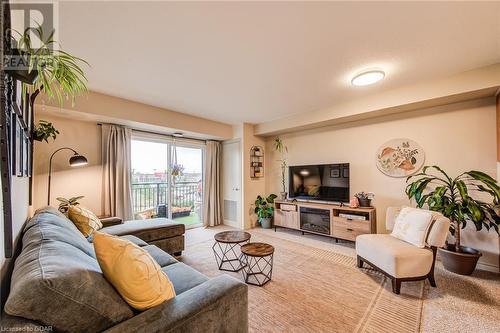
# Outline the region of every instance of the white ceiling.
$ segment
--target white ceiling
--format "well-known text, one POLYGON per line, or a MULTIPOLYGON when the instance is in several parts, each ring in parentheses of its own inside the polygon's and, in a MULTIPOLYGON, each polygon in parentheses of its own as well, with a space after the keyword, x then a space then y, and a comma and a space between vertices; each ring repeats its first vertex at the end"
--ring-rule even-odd
POLYGON ((91 90, 228 123, 250 122, 257 123, 325 108, 335 104, 421 81, 441 77, 500 62, 500 2, 480 3, 463 2, 431 3, 387 2, 383 3, 309 2, 116 2, 61 2, 59 6, 59 34, 63 48, 87 60, 93 66, 87 71, 91 90), (379 84, 367 87, 352 87, 349 81, 355 72, 372 67, 380 67, 386 71, 386 78, 379 84))

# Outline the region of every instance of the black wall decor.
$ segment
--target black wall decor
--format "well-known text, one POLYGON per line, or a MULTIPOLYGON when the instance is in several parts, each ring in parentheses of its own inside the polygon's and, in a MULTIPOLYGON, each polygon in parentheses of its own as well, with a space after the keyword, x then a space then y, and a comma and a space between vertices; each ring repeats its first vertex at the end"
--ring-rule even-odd
MULTIPOLYGON (((30 204, 31 202, 31 193, 33 158, 33 134, 34 119, 32 103, 29 95, 23 87, 23 83, 12 75, 12 69, 6 69, 2 67, 0 73, 1 96, 0 129, 0 172, 2 184, 3 215, 4 231, 4 243, 5 257, 10 258, 13 254, 13 241, 11 189, 12 177, 30 177, 30 204)), ((1 6, 2 28, 1 39, 3 47, 2 57, 12 55, 10 40, 10 12, 8 3, 2 1, 1 6)))
MULTIPOLYGON (((3 211, 4 235, 4 252, 5 258, 11 258, 13 254, 12 206, 11 205, 11 182, 13 153, 14 149, 12 143, 13 133, 15 133, 15 127, 16 123, 13 116, 14 114, 12 106, 15 97, 14 92, 14 81, 11 76, 6 73, 4 66, 0 66, 0 87, 1 89, 0 98, 0 174, 1 178, 3 211)), ((6 55, 11 55, 9 39, 10 23, 10 9, 8 4, 2 1, 0 11, 1 29, 0 35, 1 45, 1 54, 3 60, 6 55)))

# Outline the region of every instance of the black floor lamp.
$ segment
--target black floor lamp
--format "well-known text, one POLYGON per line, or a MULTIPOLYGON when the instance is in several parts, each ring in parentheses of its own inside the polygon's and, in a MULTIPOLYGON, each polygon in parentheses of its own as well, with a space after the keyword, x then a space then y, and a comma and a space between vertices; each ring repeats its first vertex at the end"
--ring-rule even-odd
POLYGON ((67 147, 62 147, 64 148, 60 148, 53 152, 49 160, 48 186, 48 198, 47 205, 50 205, 51 180, 52 164, 52 160, 55 154, 60 151, 63 150, 69 150, 73 152, 74 154, 69 160, 69 165, 72 167, 87 165, 88 163, 87 158, 82 155, 78 154, 74 149, 67 147))

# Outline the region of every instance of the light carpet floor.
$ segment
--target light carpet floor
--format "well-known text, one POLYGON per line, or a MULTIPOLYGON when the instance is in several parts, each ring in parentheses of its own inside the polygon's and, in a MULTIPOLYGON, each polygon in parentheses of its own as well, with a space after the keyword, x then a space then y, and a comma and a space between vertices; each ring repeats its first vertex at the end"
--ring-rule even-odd
MULTIPOLYGON (((272 244, 275 248, 273 279, 263 287, 249 286, 249 332, 482 332, 500 332, 500 274, 478 271, 472 277, 465 277, 446 272, 439 263, 436 272, 437 288, 431 288, 427 282, 411 282, 403 283, 401 295, 394 295, 391 291, 390 281, 380 274, 368 269, 356 269, 353 244, 347 242, 336 244, 332 239, 310 235, 302 235, 296 231, 281 229, 276 231, 257 228, 250 230, 252 241, 262 241, 272 244)), ((209 276, 229 274, 242 280, 241 273, 220 272, 217 268, 212 250, 214 233, 232 228, 222 226, 213 228, 199 228, 186 231, 186 249, 181 260, 209 276)))
MULTIPOLYGON (((414 332, 419 329, 422 306, 421 298, 423 291, 423 283, 413 283, 400 298, 392 294, 386 280, 382 275, 370 270, 358 270, 355 266, 355 258, 346 255, 286 239, 259 229, 251 230, 253 241, 260 241, 272 244, 275 248, 273 275, 273 280, 263 287, 249 286, 249 326, 251 332, 388 332, 386 323, 390 322, 392 328, 396 327, 401 332, 414 332)), ((213 241, 213 237, 203 237, 197 242, 187 241, 186 250, 181 260, 209 276, 215 276, 222 273, 217 268, 211 248, 213 241)), ((217 228, 204 231, 213 234, 221 229, 217 228)), ((242 279, 241 273, 228 273, 238 278, 242 279)))

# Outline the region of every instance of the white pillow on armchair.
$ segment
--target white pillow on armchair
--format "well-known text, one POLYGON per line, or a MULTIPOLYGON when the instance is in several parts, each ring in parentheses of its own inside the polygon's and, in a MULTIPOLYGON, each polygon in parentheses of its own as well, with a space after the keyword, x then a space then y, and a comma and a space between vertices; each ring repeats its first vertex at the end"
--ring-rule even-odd
POLYGON ((396 218, 391 235, 397 238, 414 245, 420 248, 424 248, 426 245, 426 240, 429 229, 433 220, 433 215, 431 211, 408 207, 404 207, 396 218))

